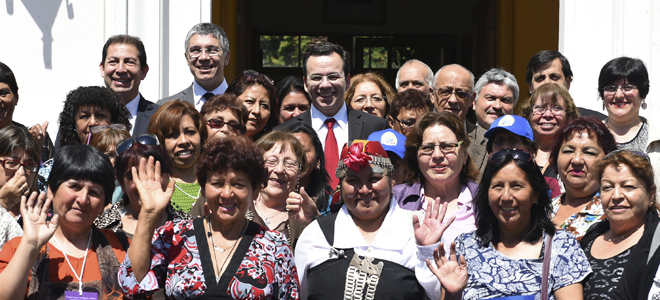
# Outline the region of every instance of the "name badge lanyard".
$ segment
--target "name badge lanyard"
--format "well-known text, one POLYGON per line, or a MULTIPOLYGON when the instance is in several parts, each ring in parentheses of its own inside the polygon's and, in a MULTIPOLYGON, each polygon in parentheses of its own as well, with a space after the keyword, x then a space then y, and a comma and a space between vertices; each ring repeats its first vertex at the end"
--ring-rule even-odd
POLYGON ((79 295, 82 296, 82 279, 86 262, 87 255, 90 247, 91 240, 93 229, 90 233, 84 257, 81 272, 79 277, 77 273, 70 262, 67 255, 64 250, 55 237, 54 235, 53 238, 63 254, 66 260, 72 271, 76 277, 79 281, 79 295))

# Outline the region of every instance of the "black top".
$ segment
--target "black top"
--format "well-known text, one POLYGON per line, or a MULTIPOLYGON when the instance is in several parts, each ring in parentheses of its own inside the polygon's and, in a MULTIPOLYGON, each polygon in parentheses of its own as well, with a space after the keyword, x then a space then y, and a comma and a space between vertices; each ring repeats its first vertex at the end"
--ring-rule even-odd
POLYGON ((593 271, 583 282, 584 299, 613 299, 611 296, 616 288, 617 288, 626 265, 628 262, 630 254, 634 248, 634 246, 627 249, 611 258, 603 259, 594 258, 591 251, 595 239, 588 243, 588 244, 584 251, 588 259, 593 271))

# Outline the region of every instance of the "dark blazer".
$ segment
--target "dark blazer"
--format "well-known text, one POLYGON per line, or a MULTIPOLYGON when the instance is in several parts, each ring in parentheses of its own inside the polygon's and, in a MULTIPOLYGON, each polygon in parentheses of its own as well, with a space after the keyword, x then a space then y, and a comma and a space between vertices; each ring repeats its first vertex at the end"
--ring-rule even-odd
POLYGON ((487 164, 488 155, 487 150, 487 145, 488 139, 484 137, 486 130, 481 127, 467 121, 466 122, 466 127, 468 136, 470 139, 470 144, 468 148, 468 152, 476 168, 480 170, 482 174, 487 164))
MULTIPOLYGON (((378 117, 347 107, 348 119, 348 130, 349 132, 348 137, 350 142, 356 139, 362 139, 366 140, 371 133, 389 128, 389 127, 385 119, 378 117)), ((307 111, 275 127, 274 130, 282 130, 291 124, 301 122, 312 126, 311 108, 307 110, 307 111)))
POLYGON ((148 125, 151 118, 160 105, 159 105, 147 100, 140 94, 140 99, 138 104, 138 108, 136 118, 135 125, 132 136, 135 137, 139 135, 147 132, 148 125))
POLYGON ((194 97, 193 89, 193 85, 192 83, 189 87, 183 90, 178 93, 168 97, 162 99, 157 102, 159 106, 164 104, 166 102, 173 100, 179 100, 186 101, 194 105, 195 104, 194 97))

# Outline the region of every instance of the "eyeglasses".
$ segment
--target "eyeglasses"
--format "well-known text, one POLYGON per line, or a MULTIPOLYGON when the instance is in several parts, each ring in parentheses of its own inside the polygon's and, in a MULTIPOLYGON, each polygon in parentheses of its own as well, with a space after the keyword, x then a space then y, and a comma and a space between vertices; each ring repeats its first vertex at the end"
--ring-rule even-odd
POLYGON ((448 87, 438 88, 437 94, 439 98, 444 99, 450 98, 452 94, 456 95, 457 98, 461 100, 465 100, 470 97, 471 93, 457 89, 452 88, 448 87))
POLYGON ((231 121, 225 122, 224 120, 220 119, 209 119, 207 122, 208 126, 213 129, 220 129, 226 125, 228 125, 230 129, 237 133, 238 132, 240 131, 240 125, 239 123, 235 121, 231 121))
POLYGON ((623 151, 628 152, 634 155, 639 156, 646 160, 646 161, 650 163, 650 159, 648 155, 645 153, 640 151, 632 150, 617 149, 617 150, 612 151, 609 153, 602 159, 603 161, 609 158, 618 153, 625 152, 623 151))
POLYGON ((400 120, 393 116, 392 117, 393 119, 401 124, 403 127, 410 128, 414 126, 417 120, 413 119, 404 120, 400 120))
POLYGON ((418 153, 425 155, 431 155, 435 151, 436 147, 439 147, 441 152, 444 154, 450 153, 456 151, 456 150, 463 142, 464 141, 460 141, 456 143, 453 143, 445 142, 438 144, 430 144, 420 145, 418 148, 418 153))
POLYGON ((550 110, 552 114, 556 116, 561 115, 564 113, 565 109, 559 106, 547 107, 548 106, 536 105, 538 106, 534 106, 532 110, 534 115, 542 115, 548 110, 550 110))
POLYGON ((141 134, 134 138, 128 138, 123 140, 118 143, 115 149, 116 154, 118 157, 122 153, 129 149, 133 146, 135 142, 137 142, 143 145, 151 145, 158 146, 160 145, 157 136, 150 134, 141 134))
POLYGON ((306 78, 310 81, 310 82, 315 84, 316 85, 321 84, 325 78, 329 81, 327 82, 334 83, 338 82, 345 77, 343 76, 345 75, 338 73, 330 73, 332 74, 323 75, 317 74, 313 74, 306 78))
POLYGON ((259 76, 263 76, 263 78, 267 80, 271 85, 274 85, 274 81, 266 75, 262 73, 257 72, 257 71, 247 69, 249 70, 243 70, 242 76, 245 76, 251 78, 258 78, 259 76))
POLYGON ((195 47, 195 48, 188 49, 188 53, 191 58, 196 58, 200 56, 204 51, 206 52, 208 56, 219 56, 220 54, 224 49, 220 47, 215 47, 199 48, 195 47))
POLYGON ((20 161, 12 159, 6 159, 4 160, 0 160, 0 162, 5 169, 10 170, 18 170, 22 165, 26 173, 35 173, 39 170, 39 165, 35 163, 21 163, 20 161))
POLYGON ((353 99, 352 101, 357 104, 366 104, 367 99, 369 99, 375 104, 379 104, 384 102, 385 101, 385 97, 381 95, 377 94, 370 97, 360 96, 357 96, 359 97, 353 99))
MULTIPOLYGON (((298 170, 300 166, 298 162, 295 160, 286 158, 282 160, 285 169, 291 171, 296 171, 298 170)), ((273 156, 266 158, 265 165, 268 167, 274 168, 278 166, 280 161, 281 160, 277 157, 273 156)))
POLYGON ((613 94, 618 93, 616 92, 620 89, 625 93, 630 94, 628 93, 633 93, 636 88, 637 90, 637 86, 629 84, 622 86, 608 86, 604 87, 604 93, 613 94))
POLYGON ((533 155, 529 152, 525 150, 521 149, 509 148, 511 149, 504 149, 494 152, 490 155, 488 160, 488 164, 499 161, 509 155, 515 160, 527 162, 533 162, 533 155))
POLYGON ((112 124, 110 125, 102 125, 94 126, 89 128, 91 133, 97 133, 103 131, 107 129, 126 130, 126 126, 123 124, 112 124))

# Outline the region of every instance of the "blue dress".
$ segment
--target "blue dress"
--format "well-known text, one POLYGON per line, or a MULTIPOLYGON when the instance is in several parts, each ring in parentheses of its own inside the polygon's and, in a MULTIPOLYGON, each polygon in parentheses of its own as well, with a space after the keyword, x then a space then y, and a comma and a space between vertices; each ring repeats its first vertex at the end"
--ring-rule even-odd
MULTIPOLYGON (((543 247, 540 257, 536 259, 516 259, 505 256, 499 252, 490 244, 486 247, 480 247, 480 240, 474 231, 460 235, 455 239, 457 255, 464 255, 467 262, 468 274, 468 284, 463 293, 463 299, 467 300, 496 298, 501 297, 524 295, 533 295, 535 300, 540 300, 541 283, 543 263, 543 247)), ((549 299, 554 299, 553 292, 568 285, 579 283, 592 272, 588 259, 574 236, 560 229, 553 238, 549 278, 549 299)))

